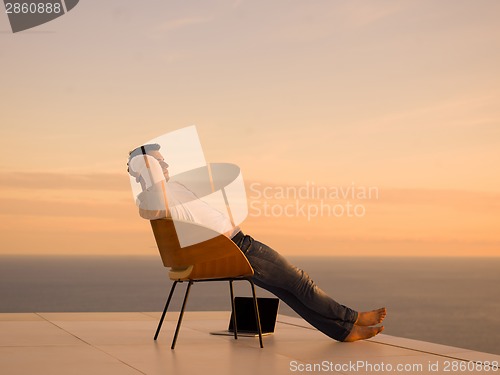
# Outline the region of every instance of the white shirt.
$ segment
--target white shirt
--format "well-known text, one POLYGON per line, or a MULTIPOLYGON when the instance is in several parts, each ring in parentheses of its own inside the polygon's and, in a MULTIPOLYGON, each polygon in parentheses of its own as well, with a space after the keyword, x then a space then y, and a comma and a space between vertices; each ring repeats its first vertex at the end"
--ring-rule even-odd
POLYGON ((175 220, 188 221, 200 224, 226 236, 231 238, 240 230, 238 226, 233 226, 228 217, 198 197, 183 185, 177 182, 165 182, 163 181, 152 186, 137 196, 141 217, 151 220, 169 217, 175 220), (167 201, 165 203, 165 194, 167 201))

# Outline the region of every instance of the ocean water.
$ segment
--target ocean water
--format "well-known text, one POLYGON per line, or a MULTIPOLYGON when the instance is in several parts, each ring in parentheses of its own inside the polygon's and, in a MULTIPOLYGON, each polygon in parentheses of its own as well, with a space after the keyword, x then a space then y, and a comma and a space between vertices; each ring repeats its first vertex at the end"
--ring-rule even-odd
MULTIPOLYGON (((500 354, 500 258, 389 258, 289 257, 290 261, 307 272, 321 288, 339 302, 361 311, 386 306, 389 314, 384 323, 387 334, 448 345, 496 354, 500 354)), ((66 312, 89 311, 161 311, 171 284, 159 257, 53 257, 1 256, 0 261, 0 312, 66 312)), ((188 303, 187 310, 230 310, 229 289, 226 282, 194 284, 188 303)), ((185 284, 178 287, 171 308, 179 311, 185 284)), ((248 283, 236 283, 236 295, 252 295, 248 283)), ((295 313, 284 304, 280 305, 280 313, 290 315, 295 313)), ((260 288, 257 295, 264 297, 270 294, 260 288)))

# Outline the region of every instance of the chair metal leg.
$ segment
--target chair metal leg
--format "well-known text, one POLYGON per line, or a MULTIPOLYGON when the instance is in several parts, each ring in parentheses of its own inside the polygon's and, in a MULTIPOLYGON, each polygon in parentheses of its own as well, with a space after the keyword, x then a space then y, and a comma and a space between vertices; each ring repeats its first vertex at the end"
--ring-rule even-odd
POLYGON ((174 281, 173 285, 172 286, 165 306, 160 320, 154 337, 154 340, 157 340, 157 338, 161 329, 162 324, 172 297, 176 286, 178 281, 174 281))
POLYGON ((234 334, 234 338, 237 339, 238 339, 237 334, 237 323, 235 307, 234 299, 233 284, 233 280, 231 280, 229 281, 230 285, 231 304, 232 308, 232 317, 234 334))
POLYGON ((253 297, 255 317, 259 335, 260 347, 263 348, 262 332, 259 313, 257 300, 255 290, 255 286, 252 280, 248 279, 251 285, 253 297))
POLYGON ((194 282, 190 280, 187 287, 184 299, 181 310, 176 329, 172 343, 171 348, 172 349, 174 349, 176 344, 177 337, 179 332, 183 317, 186 304, 191 286, 194 282))

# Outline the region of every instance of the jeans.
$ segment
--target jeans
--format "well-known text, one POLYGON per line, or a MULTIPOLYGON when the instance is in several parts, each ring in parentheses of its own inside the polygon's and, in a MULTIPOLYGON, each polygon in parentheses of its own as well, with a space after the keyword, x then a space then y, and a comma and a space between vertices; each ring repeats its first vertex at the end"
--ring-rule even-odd
POLYGON ((245 255, 254 270, 253 282, 257 285, 271 292, 284 302, 309 323, 320 331, 332 338, 339 341, 344 341, 351 331, 358 315, 356 311, 338 303, 330 297, 317 286, 307 273, 291 264, 282 256, 271 248, 247 235, 240 236, 236 243, 245 255))

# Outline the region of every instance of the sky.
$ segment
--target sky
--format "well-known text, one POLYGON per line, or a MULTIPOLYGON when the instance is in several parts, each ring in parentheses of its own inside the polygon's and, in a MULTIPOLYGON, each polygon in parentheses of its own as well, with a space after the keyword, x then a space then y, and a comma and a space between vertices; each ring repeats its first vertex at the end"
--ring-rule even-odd
POLYGON ((191 125, 196 125, 207 161, 236 163, 242 170, 249 201, 249 215, 241 229, 286 255, 371 256, 500 256, 500 104, 500 3, 494 0, 392 1, 212 1, 194 2, 109 0, 105 2, 82 0, 70 13, 38 27, 12 34, 6 14, 0 14, 0 144, 3 156, 0 160, 0 254, 157 255, 149 223, 139 217, 132 197, 126 166, 128 151, 155 137, 191 125), (314 188, 330 192, 327 197, 311 197, 314 188), (308 192, 305 197, 292 196, 299 191, 308 192), (357 209, 356 214, 348 215, 349 207, 357 209), (362 195, 370 189, 378 194, 362 195))

